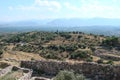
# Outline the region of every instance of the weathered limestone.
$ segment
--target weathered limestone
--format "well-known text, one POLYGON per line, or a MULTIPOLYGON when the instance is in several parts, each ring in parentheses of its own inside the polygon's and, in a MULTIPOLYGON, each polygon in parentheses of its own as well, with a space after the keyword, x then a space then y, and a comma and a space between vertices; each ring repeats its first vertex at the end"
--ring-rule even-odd
POLYGON ((43 72, 48 75, 55 75, 61 70, 74 70, 76 72, 81 74, 82 73, 86 76, 90 78, 92 78, 92 80, 120 80, 120 65, 115 65, 117 66, 113 65, 100 64, 94 63, 74 63, 72 64, 68 62, 56 61, 46 61, 40 60, 42 61, 22 61, 21 63, 21 67, 29 68, 34 70, 41 71, 43 74, 43 72))

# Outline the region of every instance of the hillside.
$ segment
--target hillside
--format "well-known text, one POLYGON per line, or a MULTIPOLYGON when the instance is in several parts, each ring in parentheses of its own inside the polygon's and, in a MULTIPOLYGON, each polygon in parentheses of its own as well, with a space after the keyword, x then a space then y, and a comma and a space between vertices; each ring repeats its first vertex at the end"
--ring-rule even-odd
POLYGON ((9 62, 15 64, 18 60, 18 62, 22 60, 31 60, 50 59, 58 60, 73 61, 77 61, 84 62, 82 61, 88 62, 92 62, 108 64, 120 64, 120 52, 119 54, 120 47, 119 49, 120 39, 117 37, 108 37, 101 35, 86 34, 81 32, 60 32, 56 31, 58 32, 30 32, 14 34, 8 34, 0 36, 1 52, 1 61, 9 62))

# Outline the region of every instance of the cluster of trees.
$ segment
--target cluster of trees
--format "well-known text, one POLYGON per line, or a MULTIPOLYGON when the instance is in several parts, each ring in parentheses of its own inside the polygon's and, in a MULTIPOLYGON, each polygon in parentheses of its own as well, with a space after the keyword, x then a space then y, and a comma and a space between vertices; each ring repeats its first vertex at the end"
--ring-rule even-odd
POLYGON ((103 43, 105 46, 110 46, 114 47, 118 45, 119 44, 120 44, 119 38, 114 36, 110 37, 109 37, 104 40, 103 43))
POLYGON ((13 48, 13 50, 20 51, 33 53, 37 53, 45 47, 40 46, 42 45, 37 46, 29 44, 25 44, 21 45, 22 44, 17 44, 16 47, 13 48))
POLYGON ((43 42, 47 41, 45 42, 52 40, 56 37, 56 34, 48 32, 26 32, 28 33, 14 34, 10 36, 9 37, 9 38, 4 39, 6 40, 2 40, 9 43, 16 43, 23 42, 27 42, 28 43, 33 41, 34 42, 43 41, 43 42))
POLYGON ((66 39, 70 39, 72 36, 67 32, 60 32, 59 34, 60 36, 65 38, 66 39))
POLYGON ((62 59, 66 58, 75 59, 82 59, 90 61, 92 61, 91 54, 92 56, 92 52, 89 48, 89 50, 85 49, 77 50, 80 49, 75 46, 70 45, 72 46, 65 45, 67 46, 63 45, 60 46, 52 45, 45 48, 44 46, 44 50, 43 48, 42 52, 38 53, 43 57, 49 59, 62 59), (69 53, 67 54, 63 53, 65 52, 69 53))

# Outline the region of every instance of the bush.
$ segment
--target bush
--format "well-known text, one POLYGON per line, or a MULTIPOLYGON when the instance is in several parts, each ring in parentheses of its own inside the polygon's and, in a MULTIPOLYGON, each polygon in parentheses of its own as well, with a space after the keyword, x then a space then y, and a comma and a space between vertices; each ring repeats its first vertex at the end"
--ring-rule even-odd
POLYGON ((59 33, 61 37, 64 37, 66 39, 70 39, 72 37, 69 33, 65 32, 60 32, 62 33, 59 33))
POLYGON ((97 62, 98 64, 103 63, 103 59, 99 59, 97 62))
POLYGON ((0 49, 0 55, 4 54, 3 53, 2 49, 1 51, 0 49))
POLYGON ((82 44, 78 44, 78 47, 82 49, 85 49, 86 47, 86 46, 83 42, 82 44))
POLYGON ((91 56, 90 55, 93 53, 91 51, 87 50, 80 50, 82 51, 77 51, 72 53, 70 56, 71 59, 83 58, 87 58, 91 56))
POLYGON ((88 62, 92 62, 93 61, 93 57, 89 57, 89 59, 88 57, 86 61, 88 62))
POLYGON ((82 35, 79 35, 78 38, 79 39, 83 37, 82 35))
POLYGON ((56 59, 56 56, 52 53, 47 53, 45 56, 45 58, 50 59, 56 59))
POLYGON ((55 45, 49 45, 47 48, 51 50, 55 50, 55 51, 59 50, 59 47, 55 45))
POLYGON ((102 44, 106 46, 110 46, 114 47, 118 45, 119 43, 119 38, 114 36, 110 37, 106 38, 107 39, 103 41, 102 44))
POLYGON ((72 71, 60 71, 58 74, 53 80, 85 80, 85 77, 82 75, 76 74, 72 71))
POLYGON ((68 52, 72 52, 76 50, 77 49, 76 45, 67 45, 66 48, 67 53, 68 52))
POLYGON ((61 52, 64 52, 66 49, 64 45, 60 45, 59 48, 61 52))
POLYGON ((111 64, 112 66, 113 62, 112 60, 108 60, 110 61, 106 62, 106 64, 111 64))

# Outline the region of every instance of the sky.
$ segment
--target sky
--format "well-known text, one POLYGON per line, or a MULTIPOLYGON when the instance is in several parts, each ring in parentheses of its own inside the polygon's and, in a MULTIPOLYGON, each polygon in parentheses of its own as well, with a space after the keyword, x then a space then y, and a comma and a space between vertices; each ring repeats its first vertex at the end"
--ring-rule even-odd
POLYGON ((50 19, 54 19, 63 18, 67 19, 72 18, 120 18, 120 0, 0 0, 0 22, 9 22, 16 21, 29 20, 33 20, 50 19))

